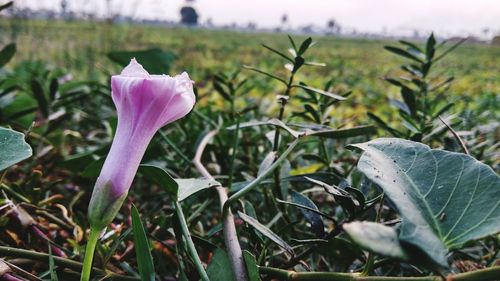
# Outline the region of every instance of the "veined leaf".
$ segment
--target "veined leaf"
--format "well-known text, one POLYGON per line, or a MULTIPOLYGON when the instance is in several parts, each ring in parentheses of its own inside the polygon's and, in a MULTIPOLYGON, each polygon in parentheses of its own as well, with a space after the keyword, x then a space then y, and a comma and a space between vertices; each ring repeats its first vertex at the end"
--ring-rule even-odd
POLYGON ((364 151, 358 163, 358 169, 364 173, 369 179, 384 189, 385 193, 395 204, 402 218, 402 224, 399 239, 418 247, 428 254, 434 261, 443 266, 447 266, 446 256, 449 250, 458 249, 469 241, 479 239, 500 232, 500 179, 490 167, 465 154, 432 149, 423 144, 405 140, 392 138, 381 138, 365 143, 351 145, 364 151))
POLYGON ((25 142, 24 138, 24 134, 10 129, 0 127, 0 148, 1 146, 0 155, 0 171, 17 163, 31 156, 32 154, 32 150, 30 146, 25 142))

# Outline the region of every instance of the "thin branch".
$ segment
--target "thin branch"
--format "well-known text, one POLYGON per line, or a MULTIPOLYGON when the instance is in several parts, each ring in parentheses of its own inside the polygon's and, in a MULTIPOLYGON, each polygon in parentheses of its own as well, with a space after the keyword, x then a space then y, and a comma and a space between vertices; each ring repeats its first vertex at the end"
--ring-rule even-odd
MULTIPOLYGON (((241 281, 247 281, 248 279, 246 268, 243 257, 243 253, 240 246, 234 221, 234 217, 229 207, 226 212, 221 212, 223 214, 223 221, 224 227, 223 231, 225 244, 227 248, 232 267, 236 280, 241 281)), ((204 150, 209 141, 218 133, 218 130, 212 130, 201 141, 197 149, 193 162, 198 171, 205 177, 209 179, 214 179, 213 177, 204 166, 201 161, 204 150)), ((224 187, 218 186, 216 188, 220 201, 221 211, 222 211, 225 204, 228 198, 227 193, 224 187)))
MULTIPOLYGON (((49 254, 43 253, 22 249, 14 248, 10 247, 0 246, 0 255, 5 256, 24 258, 35 260, 48 263, 49 259, 49 254)), ((79 262, 64 258, 54 256, 53 258, 56 265, 67 268, 77 271, 81 271, 83 265, 79 262)), ((126 276, 102 270, 93 266, 92 271, 100 275, 106 276, 114 280, 133 281, 137 281, 141 279, 133 276, 126 276)))
POLYGON ((440 117, 442 116, 438 116, 438 117, 440 120, 448 129, 454 136, 460 144, 462 148, 467 155, 471 155, 470 154, 465 144, 461 138, 453 129, 445 120, 440 117))

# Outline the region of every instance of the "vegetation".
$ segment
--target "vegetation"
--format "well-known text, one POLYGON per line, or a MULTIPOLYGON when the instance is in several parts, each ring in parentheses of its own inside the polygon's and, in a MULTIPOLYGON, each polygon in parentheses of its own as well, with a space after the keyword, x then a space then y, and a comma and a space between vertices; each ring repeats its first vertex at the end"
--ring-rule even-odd
POLYGON ((499 135, 500 47, 442 41, 430 35, 426 42, 401 42, 324 37, 313 38, 272 34, 246 34, 223 31, 105 24, 88 22, 50 22, 0 18, 0 140, 1 198, 0 275, 4 280, 79 280, 88 239, 98 239, 91 277, 119 280, 445 280, 496 280, 500 274, 500 224, 499 135), (117 119, 111 96, 110 75, 118 74, 133 56, 152 74, 188 72, 196 87, 197 102, 193 111, 183 119, 159 130, 147 149, 127 200, 114 220, 100 237, 89 236, 87 209, 93 187, 115 134, 117 119))

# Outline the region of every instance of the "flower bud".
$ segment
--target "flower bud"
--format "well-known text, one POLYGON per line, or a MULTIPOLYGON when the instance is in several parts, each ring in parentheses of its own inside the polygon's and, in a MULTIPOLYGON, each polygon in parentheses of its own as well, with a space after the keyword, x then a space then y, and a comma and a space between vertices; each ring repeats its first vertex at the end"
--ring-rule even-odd
POLYGON ((112 88, 112 98, 117 110, 118 120, 116 133, 110 150, 104 163, 103 167, 94 187, 88 210, 89 220, 91 227, 97 229, 103 229, 113 220, 125 199, 146 149, 153 136, 160 128, 185 116, 191 111, 195 103, 195 97, 192 85, 193 83, 185 72, 174 77, 166 75, 151 75, 133 58, 129 65, 125 67, 120 75, 112 76, 111 82, 112 88))

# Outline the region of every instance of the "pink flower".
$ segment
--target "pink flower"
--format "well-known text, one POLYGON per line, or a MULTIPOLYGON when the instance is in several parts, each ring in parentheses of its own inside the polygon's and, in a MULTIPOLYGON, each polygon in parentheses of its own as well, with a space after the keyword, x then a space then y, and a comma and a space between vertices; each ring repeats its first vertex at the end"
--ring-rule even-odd
POLYGON ((192 85, 193 83, 185 72, 174 77, 166 75, 151 75, 133 58, 129 65, 118 75, 113 76, 111 80, 112 90, 112 98, 118 112, 118 121, 116 133, 110 150, 94 188, 89 206, 89 221, 92 228, 103 229, 113 220, 125 199, 146 149, 153 136, 160 128, 185 116, 191 111, 195 103, 195 97, 192 85))

